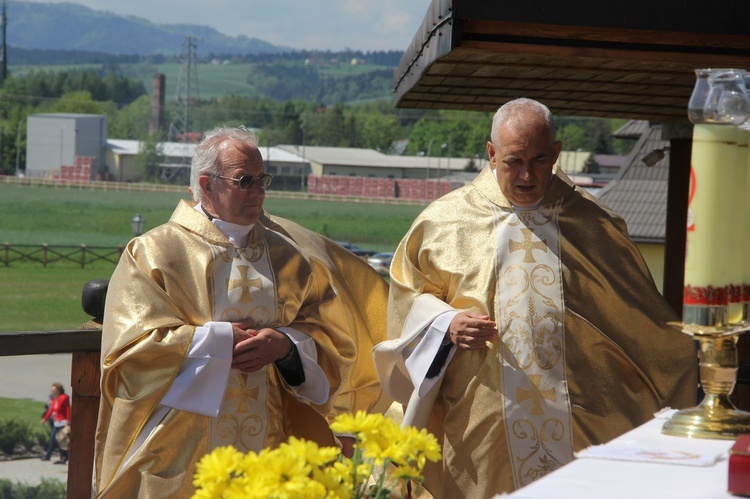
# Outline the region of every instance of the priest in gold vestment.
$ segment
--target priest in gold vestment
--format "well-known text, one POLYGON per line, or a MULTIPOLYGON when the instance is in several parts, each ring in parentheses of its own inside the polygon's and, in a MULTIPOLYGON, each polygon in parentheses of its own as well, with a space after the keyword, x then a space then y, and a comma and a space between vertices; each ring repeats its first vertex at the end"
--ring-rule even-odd
POLYGON ((382 410, 388 406, 367 353, 380 339, 387 296, 384 281, 373 271, 356 267, 361 261, 354 255, 327 256, 323 238, 282 219, 271 222, 261 211, 269 180, 254 135, 242 128, 222 128, 208 132, 194 154, 190 189, 197 203, 181 201, 169 222, 130 241, 110 281, 103 320, 101 398, 96 438, 94 488, 96 497, 191 497, 196 461, 216 447, 231 445, 244 452, 274 447, 293 434, 330 445, 335 441, 325 418, 342 411, 382 410), (356 279, 371 286, 347 288, 343 274, 351 264, 360 272, 356 279), (367 301, 367 307, 351 303, 355 297, 367 301), (317 245, 308 249, 301 247, 310 241, 317 245))
POLYGON ((387 341, 373 349, 379 374, 386 392, 405 406, 405 423, 427 427, 443 444, 443 462, 426 468, 426 488, 436 497, 486 498, 521 487, 571 461, 578 450, 607 441, 651 419, 659 409, 689 407, 696 403, 697 371, 696 352, 692 339, 666 324, 679 319, 656 289, 644 260, 628 236, 624 221, 554 167, 562 145, 555 140, 554 121, 547 107, 529 99, 517 99, 498 109, 487 146, 490 163, 472 183, 435 201, 419 215, 397 249, 391 268, 387 341))

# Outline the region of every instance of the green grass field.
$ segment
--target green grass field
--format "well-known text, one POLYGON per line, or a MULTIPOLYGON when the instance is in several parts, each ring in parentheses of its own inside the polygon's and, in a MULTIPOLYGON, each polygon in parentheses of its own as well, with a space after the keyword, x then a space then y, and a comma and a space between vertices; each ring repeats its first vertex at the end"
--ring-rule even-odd
MULTIPOLYGON (((45 187, 22 187, 0 183, 0 243, 66 245, 109 246, 125 245, 132 236, 129 220, 138 212, 146 219, 146 230, 167 221, 179 199, 187 197, 172 193, 117 192, 45 187)), ((47 267, 31 262, 14 262, 8 267, 0 265, 0 331, 25 331, 67 329, 77 327, 89 319, 81 309, 81 292, 84 284, 92 279, 109 278, 115 265, 101 260, 83 269, 73 262, 63 261, 51 264, 47 267)), ((273 191, 269 191, 265 205, 269 212, 289 219, 335 240, 345 240, 376 251, 392 251, 422 208, 418 206, 409 206, 297 200, 274 198, 273 191)))
POLYGON ((33 425, 38 428, 44 409, 44 403, 27 399, 13 399, 0 397, 0 421, 8 420, 12 419, 25 424, 33 425))

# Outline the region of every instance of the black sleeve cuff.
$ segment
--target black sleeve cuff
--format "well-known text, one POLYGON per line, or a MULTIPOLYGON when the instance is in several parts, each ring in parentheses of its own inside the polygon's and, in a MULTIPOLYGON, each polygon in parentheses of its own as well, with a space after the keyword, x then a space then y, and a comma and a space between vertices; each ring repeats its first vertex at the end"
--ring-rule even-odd
POLYGON ((426 378, 430 379, 436 377, 440 372, 445 363, 451 348, 453 347, 453 343, 448 343, 441 346, 427 371, 426 378))
POLYGON ((298 386, 305 382, 305 375, 300 356, 296 345, 292 343, 292 347, 290 351, 286 356, 279 359, 274 362, 279 372, 288 385, 292 386, 298 386))

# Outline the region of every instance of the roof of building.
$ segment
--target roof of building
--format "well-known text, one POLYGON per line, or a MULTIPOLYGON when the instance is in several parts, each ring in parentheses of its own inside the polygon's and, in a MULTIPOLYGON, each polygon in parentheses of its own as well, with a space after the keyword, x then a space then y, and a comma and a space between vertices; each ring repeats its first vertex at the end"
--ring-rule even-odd
POLYGON ((609 207, 623 217, 627 224, 630 237, 637 242, 663 243, 665 241, 669 163, 669 151, 665 150, 665 156, 652 167, 648 167, 642 160, 645 155, 657 149, 663 149, 669 146, 669 141, 662 140, 662 125, 652 125, 642 135, 627 158, 618 176, 602 189, 598 196, 609 207))
POLYGON ((626 159, 626 155, 604 154, 593 154, 593 161, 598 165, 603 167, 612 168, 617 168, 622 167, 626 159))
MULTIPOLYGON (((178 158, 192 158, 196 149, 197 145, 192 143, 172 142, 161 142, 163 156, 178 158)), ((301 157, 290 153, 278 147, 258 147, 264 161, 297 163, 301 162, 301 157)), ((136 155, 140 152, 141 141, 136 140, 116 139, 107 139, 107 146, 114 154, 123 155, 136 155)))
POLYGON ((647 120, 630 120, 613 133, 613 137, 624 139, 638 139, 649 130, 650 124, 647 120))
POLYGON ((115 154, 122 155, 137 155, 140 151, 140 141, 135 140, 113 139, 107 139, 106 148, 110 150, 115 154))
MULTIPOLYGON (((437 169, 454 172, 462 172, 472 159, 456 157, 440 157, 387 155, 373 149, 291 145, 279 145, 279 146, 259 148, 264 161, 293 163, 310 162, 331 166, 342 166, 407 169, 437 169)), ((573 174, 583 172, 586 163, 592 154, 584 151, 562 151, 557 163, 566 173, 573 174)), ((107 148, 117 155, 138 155, 142 143, 136 140, 107 139, 107 148)), ((196 148, 196 144, 173 142, 162 142, 163 154, 168 157, 177 158, 191 158, 196 148)), ((479 171, 486 164, 486 158, 474 158, 475 166, 479 171)))
POLYGON ((56 118, 73 119, 71 118, 79 119, 83 118, 92 119, 97 119, 106 118, 105 115, 82 113, 35 113, 28 116, 30 118, 42 117, 45 118, 56 118))
MULTIPOLYGON (((354 166, 367 167, 437 169, 438 167, 453 171, 458 170, 463 170, 471 158, 425 156, 408 156, 388 155, 372 149, 335 147, 288 145, 278 145, 280 149, 296 154, 308 161, 324 165, 337 166, 354 166)), ((483 158, 479 161, 484 162, 483 158)))

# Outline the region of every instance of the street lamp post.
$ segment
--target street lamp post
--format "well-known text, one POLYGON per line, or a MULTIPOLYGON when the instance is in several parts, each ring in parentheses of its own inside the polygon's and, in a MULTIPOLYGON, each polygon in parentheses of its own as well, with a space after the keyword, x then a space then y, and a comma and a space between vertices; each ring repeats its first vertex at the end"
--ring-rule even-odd
POLYGON ((130 220, 132 230, 135 238, 136 237, 140 236, 143 232, 144 225, 146 220, 138 213, 130 220))

